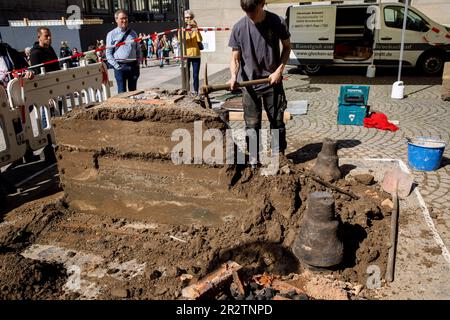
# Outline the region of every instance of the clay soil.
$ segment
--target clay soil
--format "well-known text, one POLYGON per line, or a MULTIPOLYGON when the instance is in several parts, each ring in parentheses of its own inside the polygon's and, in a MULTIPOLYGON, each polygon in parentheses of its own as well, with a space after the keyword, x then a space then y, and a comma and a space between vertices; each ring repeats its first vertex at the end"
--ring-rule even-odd
MULTIPOLYGON (((198 170, 205 176, 214 176, 219 189, 231 199, 239 199, 241 206, 234 208, 235 214, 211 223, 177 221, 176 216, 167 223, 162 223, 154 216, 121 214, 109 208, 97 207, 92 211, 74 204, 70 194, 64 191, 20 206, 4 214, 0 229, 0 299, 179 299, 183 288, 203 278, 225 262, 232 260, 243 266, 241 275, 244 283, 254 275, 266 273, 280 276, 289 281, 306 282, 299 275, 310 274, 292 253, 291 246, 298 233, 301 220, 307 208, 307 200, 310 193, 316 191, 328 191, 334 194, 336 219, 341 221, 340 235, 345 247, 345 261, 333 270, 315 270, 313 274, 327 280, 330 288, 337 283, 347 283, 352 287, 366 284, 368 265, 379 266, 384 274, 387 259, 390 209, 380 205, 389 195, 383 192, 378 184, 367 186, 350 176, 338 181, 337 185, 358 195, 360 199, 356 200, 326 188, 309 178, 306 166, 290 164, 288 170, 276 176, 262 177, 258 172, 247 167, 199 165, 198 170), (78 286, 70 285, 79 281, 78 286)), ((171 169, 175 177, 188 170, 186 165, 175 166, 169 159, 158 154, 145 154, 128 151, 125 156, 119 152, 99 153, 92 149, 96 159, 103 157, 109 161, 117 159, 144 162, 148 165, 155 161, 171 169)), ((128 119, 112 119, 105 114, 105 119, 91 118, 98 121, 129 121, 144 114, 137 111, 128 119)), ((166 130, 162 119, 161 128, 145 131, 164 135, 166 130)), ((225 206, 220 199, 215 199, 218 208, 225 206)), ((338 298, 321 294, 318 298, 338 298)), ((59 167, 64 182, 64 174, 59 167)))

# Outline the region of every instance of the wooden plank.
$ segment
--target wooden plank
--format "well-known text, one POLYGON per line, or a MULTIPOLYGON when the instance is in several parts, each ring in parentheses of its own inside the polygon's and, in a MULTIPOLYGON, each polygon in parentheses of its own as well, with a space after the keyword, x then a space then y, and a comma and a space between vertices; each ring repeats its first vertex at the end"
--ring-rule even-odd
POLYGON ((175 95, 172 100, 173 100, 174 103, 176 103, 184 99, 185 97, 185 95, 175 95))
POLYGON ((233 280, 237 287, 238 291, 240 295, 245 296, 245 290, 243 285, 237 272, 236 271, 232 273, 233 277, 233 280))
POLYGON ((227 109, 238 109, 243 110, 243 108, 242 99, 237 99, 233 100, 229 100, 225 102, 222 106, 222 108, 227 109))
POLYGON ((207 295, 212 291, 219 289, 223 287, 230 282, 233 276, 233 272, 236 272, 242 268, 242 266, 233 261, 229 261, 221 266, 218 270, 212 273, 196 283, 187 287, 182 290, 182 296, 187 299, 191 299, 195 300, 207 295))

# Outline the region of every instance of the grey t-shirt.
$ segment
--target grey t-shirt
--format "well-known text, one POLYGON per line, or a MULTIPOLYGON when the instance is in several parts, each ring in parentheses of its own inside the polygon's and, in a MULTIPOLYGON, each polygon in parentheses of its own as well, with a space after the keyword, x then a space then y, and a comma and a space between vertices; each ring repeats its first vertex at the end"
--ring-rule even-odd
MULTIPOLYGON (((251 19, 246 16, 242 18, 234 25, 229 42, 229 47, 241 51, 241 62, 238 80, 243 81, 254 80, 268 77, 271 74, 279 67, 281 63, 280 40, 285 40, 290 38, 290 34, 283 18, 273 13, 266 11, 266 17, 261 23, 255 24, 251 19)), ((268 85, 254 87, 257 91, 266 89, 268 85)))

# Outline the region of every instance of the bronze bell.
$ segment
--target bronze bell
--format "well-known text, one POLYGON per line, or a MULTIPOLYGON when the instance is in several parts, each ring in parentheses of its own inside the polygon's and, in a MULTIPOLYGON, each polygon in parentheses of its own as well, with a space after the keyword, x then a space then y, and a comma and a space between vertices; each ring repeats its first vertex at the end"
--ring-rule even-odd
POLYGON ((323 179, 329 181, 336 181, 340 179, 342 175, 338 164, 339 160, 337 154, 337 141, 327 138, 326 138, 323 143, 322 149, 318 156, 316 163, 312 170, 314 173, 323 179))
POLYGON ((303 263, 309 266, 321 268, 328 268, 339 265, 343 261, 344 248, 343 244, 338 237, 338 231, 340 226, 340 222, 334 218, 334 200, 332 194, 325 192, 315 192, 310 194, 308 201, 308 209, 303 216, 300 227, 300 231, 292 247, 294 255, 303 263))

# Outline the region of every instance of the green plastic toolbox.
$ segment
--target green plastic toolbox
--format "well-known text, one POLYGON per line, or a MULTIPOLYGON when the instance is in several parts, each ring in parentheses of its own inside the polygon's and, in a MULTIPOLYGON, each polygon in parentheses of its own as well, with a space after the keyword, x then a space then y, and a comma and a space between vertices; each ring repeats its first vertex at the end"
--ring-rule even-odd
POLYGON ((367 115, 368 107, 359 105, 354 105, 340 104, 338 107, 338 125, 349 125, 364 126, 364 119, 367 115))

